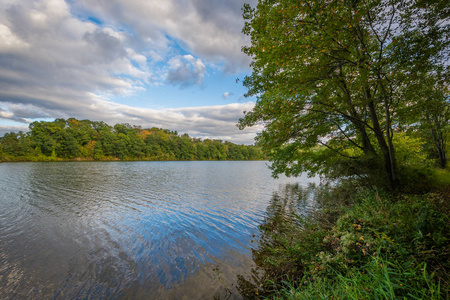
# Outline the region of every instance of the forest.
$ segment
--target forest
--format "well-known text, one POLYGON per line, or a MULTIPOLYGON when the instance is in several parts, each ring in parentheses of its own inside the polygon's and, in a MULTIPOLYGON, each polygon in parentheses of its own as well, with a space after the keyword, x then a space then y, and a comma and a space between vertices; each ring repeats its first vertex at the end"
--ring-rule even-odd
POLYGON ((392 190, 398 190, 412 183, 411 178, 420 173, 414 180, 423 181, 423 171, 429 167, 429 159, 433 159, 440 168, 445 169, 447 162, 447 149, 450 115, 450 104, 448 80, 450 71, 448 63, 450 32, 448 17, 443 11, 446 6, 440 1, 431 1, 430 5, 420 2, 387 1, 299 1, 260 1, 255 9, 245 5, 244 12, 245 26, 243 30, 253 42, 242 50, 252 58, 253 72, 242 81, 248 89, 246 96, 257 97, 256 106, 239 121, 241 129, 261 123, 265 125, 257 140, 273 163, 272 168, 275 174, 298 175, 305 172, 337 178, 344 176, 358 176, 368 179, 369 185, 386 186, 392 190))
POLYGON ((251 59, 252 74, 242 80, 248 96, 257 98, 256 104, 239 122, 240 129, 262 124, 264 128, 257 136, 257 142, 268 157, 273 174, 322 176, 332 182, 313 193, 320 208, 307 216, 293 209, 310 189, 300 186, 288 188, 285 195, 300 195, 293 202, 287 197, 274 198, 269 217, 261 227, 261 237, 253 258, 258 268, 249 279, 241 278, 240 287, 245 299, 450 299, 450 172, 448 163, 450 135, 450 8, 448 1, 434 0, 336 0, 259 0, 256 6, 244 5, 243 14, 245 21, 243 31, 252 41, 242 49, 251 59))
POLYGON ((0 161, 47 161, 70 160, 153 160, 157 161, 180 160, 259 160, 264 158, 261 150, 254 146, 238 145, 227 141, 193 138, 186 134, 179 135, 176 131, 157 128, 144 129, 139 126, 133 126, 129 124, 118 124, 111 126, 101 121, 79 120, 71 118, 68 119, 57 119, 53 122, 37 121, 30 124, 28 132, 6 133, 0 140, 0 161))

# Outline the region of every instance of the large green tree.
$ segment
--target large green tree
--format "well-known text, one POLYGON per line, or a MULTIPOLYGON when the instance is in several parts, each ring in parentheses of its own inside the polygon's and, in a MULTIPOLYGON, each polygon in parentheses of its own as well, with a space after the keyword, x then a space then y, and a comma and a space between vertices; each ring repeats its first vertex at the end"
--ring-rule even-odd
POLYGON ((399 108, 399 116, 401 127, 411 135, 419 137, 426 142, 425 149, 429 156, 437 161, 439 167, 445 168, 447 164, 447 142, 450 132, 450 96, 449 87, 442 83, 432 74, 425 74, 426 77, 416 81, 417 86, 407 91, 404 96, 411 100, 403 107, 399 108))
POLYGON ((297 175, 305 171, 328 173, 336 171, 338 166, 346 166, 344 174, 340 168, 338 173, 345 175, 362 174, 379 169, 384 175, 391 188, 399 188, 401 177, 398 170, 393 139, 398 124, 397 108, 406 106, 409 100, 401 96, 410 88, 410 78, 419 78, 422 73, 446 74, 445 61, 448 45, 448 14, 435 13, 444 9, 441 1, 426 1, 371 0, 259 0, 256 8, 244 5, 244 16, 246 22, 243 32, 251 37, 251 44, 242 50, 252 58, 253 73, 245 78, 244 84, 248 89, 247 96, 257 96, 257 102, 252 111, 246 113, 239 123, 240 128, 257 124, 264 124, 264 130, 257 136, 257 140, 273 162, 272 168, 275 174, 297 175))

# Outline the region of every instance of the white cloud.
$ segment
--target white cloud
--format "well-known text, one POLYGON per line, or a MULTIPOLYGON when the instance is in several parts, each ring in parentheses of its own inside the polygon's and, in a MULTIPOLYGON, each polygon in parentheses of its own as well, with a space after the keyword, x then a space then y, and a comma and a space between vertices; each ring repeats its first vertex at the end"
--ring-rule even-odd
POLYGON ((242 103, 228 106, 155 110, 114 103, 109 100, 114 96, 129 95, 153 85, 169 83, 183 87, 202 84, 207 73, 207 66, 224 66, 229 71, 246 69, 249 59, 240 52, 240 47, 247 42, 240 32, 243 24, 241 17, 242 0, 219 1, 193 0, 189 1, 173 0, 160 1, 116 0, 83 0, 72 2, 61 0, 23 0, 7 1, 0 1, 0 119, 24 123, 43 118, 63 118, 74 117, 82 119, 103 120, 112 124, 123 122, 145 126, 156 126, 189 133, 194 136, 222 138, 239 142, 251 143, 256 129, 248 129, 246 133, 238 130, 235 125, 244 110, 249 110, 252 103, 242 103), (93 22, 83 15, 98 18, 100 22, 93 22))
MULTIPOLYGON (((85 96, 91 98, 91 102, 82 102, 76 107, 60 107, 57 109, 36 107, 30 104, 11 104, 5 103, 2 105, 8 109, 0 111, 0 115, 3 115, 5 119, 24 122, 23 116, 30 116, 34 118, 47 118, 52 115, 55 118, 62 118, 75 117, 80 119, 101 120, 106 122, 112 125, 118 123, 128 123, 145 127, 155 127, 176 130, 181 133, 187 133, 192 136, 204 139, 208 138, 221 139, 239 143, 252 144, 254 136, 261 128, 256 127, 247 129, 243 131, 239 130, 236 126, 237 121, 242 116, 242 111, 247 111, 252 109, 254 105, 252 102, 244 103, 236 103, 225 105, 168 109, 158 110, 146 108, 140 108, 114 103, 104 100, 93 94, 85 96), (70 109, 70 115, 66 113, 70 109)), ((0 131, 5 131, 1 125, 0 131)))
POLYGON ((0 35, 7 38, 0 43, 0 102, 19 103, 25 104, 30 103, 41 108, 62 106, 68 107, 90 99, 85 97, 86 93, 111 94, 124 94, 141 89, 145 82, 151 80, 152 76, 141 54, 129 50, 126 33, 115 31, 110 28, 101 28, 89 22, 83 22, 70 15, 69 8, 63 0, 46 1, 18 1, 0 12, 0 18, 7 23, 0 26, 0 35), (13 48, 3 46, 8 44, 13 45, 29 45, 18 51, 13 48))
POLYGON ((234 93, 226 92, 223 94, 223 98, 226 99, 232 96, 233 94, 234 93))
POLYGON ((24 42, 14 34, 11 32, 10 28, 3 24, 0 24, 0 52, 17 51, 28 47, 28 44, 24 42))
POLYGON ((231 72, 248 68, 250 59, 240 51, 242 45, 249 43, 248 37, 242 35, 241 31, 243 26, 242 9, 244 3, 256 4, 256 0, 245 1, 241 0, 193 0, 189 1, 173 0, 111 0, 107 2, 99 0, 81 0, 74 4, 76 10, 93 13, 101 19, 120 27, 123 23, 134 30, 138 36, 157 44, 168 44, 167 35, 180 42, 187 50, 208 63, 224 62, 226 69, 231 72))
POLYGON ((147 57, 141 54, 136 53, 134 49, 130 48, 127 48, 126 50, 129 58, 135 62, 139 64, 140 67, 144 67, 144 69, 147 65, 147 57))

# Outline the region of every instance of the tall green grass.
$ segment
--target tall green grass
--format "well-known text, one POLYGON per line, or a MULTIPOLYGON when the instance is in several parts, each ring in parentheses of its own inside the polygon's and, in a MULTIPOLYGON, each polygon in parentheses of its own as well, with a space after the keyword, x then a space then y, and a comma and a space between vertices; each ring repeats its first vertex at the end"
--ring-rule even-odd
POLYGON ((337 270, 333 270, 334 277, 321 277, 312 279, 309 275, 305 275, 301 283, 294 283, 287 280, 282 282, 281 288, 274 293, 269 299, 356 299, 444 299, 444 294, 441 290, 440 283, 435 281, 426 270, 426 264, 419 265, 414 268, 404 268, 399 261, 391 262, 380 256, 372 256, 368 263, 362 267, 353 269, 345 274, 343 274, 337 270))
POLYGON ((273 214, 274 218, 266 220, 265 224, 261 227, 262 233, 260 248, 254 251, 254 258, 262 276, 244 298, 287 299, 448 299, 450 266, 450 225, 448 193, 439 191, 422 195, 390 194, 374 189, 360 188, 354 189, 352 194, 340 186, 333 192, 324 192, 318 200, 322 207, 316 214, 301 217, 284 214, 281 210, 273 214))

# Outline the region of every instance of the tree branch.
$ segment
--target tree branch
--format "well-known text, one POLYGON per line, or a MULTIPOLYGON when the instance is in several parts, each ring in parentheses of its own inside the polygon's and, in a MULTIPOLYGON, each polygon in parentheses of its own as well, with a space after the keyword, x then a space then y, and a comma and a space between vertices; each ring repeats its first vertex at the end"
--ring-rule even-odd
POLYGON ((333 148, 328 145, 327 144, 320 141, 319 140, 319 144, 320 144, 326 147, 336 153, 340 155, 341 156, 351 159, 357 159, 358 157, 349 156, 344 154, 333 148))
POLYGON ((363 147, 362 147, 355 142, 351 139, 350 138, 345 132, 336 121, 332 120, 329 121, 333 122, 336 125, 341 132, 347 139, 348 141, 358 148, 362 150, 363 150, 363 147))

